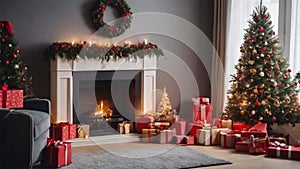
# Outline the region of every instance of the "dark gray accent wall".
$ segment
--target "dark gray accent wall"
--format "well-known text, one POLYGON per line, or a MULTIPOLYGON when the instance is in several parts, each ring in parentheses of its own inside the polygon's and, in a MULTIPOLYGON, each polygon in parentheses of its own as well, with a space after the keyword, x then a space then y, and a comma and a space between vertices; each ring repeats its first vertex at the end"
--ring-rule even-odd
MULTIPOLYGON (((49 71, 49 62, 44 60, 42 54, 44 49, 56 41, 71 40, 87 40, 95 31, 92 25, 89 17, 90 13, 90 9, 93 4, 94 0, 28 0, 24 1, 16 0, 0 0, 0 20, 7 20, 13 23, 13 29, 20 46, 23 57, 34 79, 33 84, 37 96, 46 98, 50 98, 49 84, 50 80, 49 71)), ((213 14, 214 0, 126 0, 132 9, 132 13, 151 12, 155 12, 168 13, 185 19, 195 25, 208 36, 207 37, 212 41, 213 21, 213 14)), ((191 50, 183 44, 170 38, 152 35, 150 40, 171 51, 188 64, 195 76, 199 86, 200 93, 204 95, 210 95, 210 82, 206 71, 203 66, 202 62, 197 57, 191 50)), ((158 74, 157 84, 158 88, 168 87, 170 97, 176 107, 180 102, 180 92, 178 92, 178 84, 174 84, 174 79, 167 73, 162 72, 158 74)), ((108 21, 112 19, 109 13, 114 9, 108 9, 105 18, 108 21)), ((162 24, 168 24, 167 22, 162 24)))

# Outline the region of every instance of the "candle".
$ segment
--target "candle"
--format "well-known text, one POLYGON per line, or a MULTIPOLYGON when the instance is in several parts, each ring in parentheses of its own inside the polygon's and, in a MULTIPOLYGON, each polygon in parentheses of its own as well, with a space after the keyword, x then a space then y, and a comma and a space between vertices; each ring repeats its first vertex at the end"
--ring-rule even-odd
POLYGON ((144 44, 147 45, 148 44, 147 39, 144 39, 144 44))

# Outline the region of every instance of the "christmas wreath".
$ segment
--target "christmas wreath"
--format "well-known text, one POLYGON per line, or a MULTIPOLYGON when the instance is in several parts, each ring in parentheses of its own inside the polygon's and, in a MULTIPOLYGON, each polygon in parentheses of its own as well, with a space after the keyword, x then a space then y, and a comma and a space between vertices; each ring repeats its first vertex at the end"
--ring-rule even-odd
POLYGON ((92 13, 92 21, 96 29, 100 29, 99 32, 101 35, 109 37, 115 37, 120 35, 124 33, 126 29, 130 27, 132 17, 131 15, 132 13, 129 6, 125 0, 97 0, 96 3, 95 8, 93 8, 92 13), (105 23, 103 19, 105 10, 108 5, 116 8, 118 12, 122 18, 118 19, 113 25, 109 25, 105 23))

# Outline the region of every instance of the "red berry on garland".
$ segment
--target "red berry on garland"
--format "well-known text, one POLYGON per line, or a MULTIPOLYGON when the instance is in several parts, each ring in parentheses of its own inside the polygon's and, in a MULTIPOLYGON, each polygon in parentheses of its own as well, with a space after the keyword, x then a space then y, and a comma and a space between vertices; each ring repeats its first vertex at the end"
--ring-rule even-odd
POLYGON ((255 106, 260 106, 260 103, 257 99, 255 102, 255 106))
POLYGON ((253 41, 255 44, 257 42, 256 38, 254 38, 253 41))
POLYGON ((275 35, 275 32, 273 30, 272 34, 275 35))
POLYGON ((262 17, 259 15, 256 17, 259 19, 262 17))
POLYGON ((271 26, 272 22, 272 21, 270 21, 269 23, 271 26))
POLYGON ((29 84, 32 85, 32 81, 30 81, 29 84))
POLYGON ((10 63, 7 59, 5 63, 7 65, 10 63))
POLYGON ((278 62, 279 63, 281 63, 283 61, 279 59, 278 62))
POLYGON ((28 70, 27 66, 25 66, 24 69, 26 72, 28 70))
POLYGON ((287 76, 285 75, 281 76, 284 78, 282 79, 287 79, 287 76))
POLYGON ((280 88, 278 87, 282 86, 278 83, 276 85, 276 87, 280 88))
POLYGON ((272 119, 273 122, 276 121, 276 117, 273 116, 272 119))
POLYGON ((276 66, 274 70, 276 71, 279 71, 280 69, 280 67, 278 66, 277 67, 276 66))
POLYGON ((264 17, 265 19, 268 18, 268 15, 265 14, 264 17))
POLYGON ((264 89, 260 89, 258 90, 260 94, 263 94, 264 93, 264 89))
POLYGON ((5 35, 4 38, 7 39, 8 39, 8 35, 5 35))
POLYGON ((62 50, 63 49, 66 47, 63 43, 61 46, 62 50))
POLYGON ((297 86, 298 84, 297 80, 296 82, 295 80, 294 85, 297 86))
POLYGON ((27 80, 23 77, 21 80, 24 82, 27 80))
POLYGON ((290 73, 291 71, 291 69, 286 70, 290 73))

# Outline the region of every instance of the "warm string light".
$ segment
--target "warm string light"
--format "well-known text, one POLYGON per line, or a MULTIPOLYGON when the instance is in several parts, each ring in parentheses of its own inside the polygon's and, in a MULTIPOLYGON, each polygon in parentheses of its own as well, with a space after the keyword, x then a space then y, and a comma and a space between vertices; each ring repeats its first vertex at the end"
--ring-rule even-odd
MULTIPOLYGON (((72 40, 74 41, 66 41, 64 42, 71 43, 72 46, 76 46, 76 44, 87 44, 88 47, 95 46, 102 46, 107 47, 114 46, 118 46, 118 44, 116 43, 111 43, 113 44, 107 43, 102 44, 101 42, 93 41, 89 40, 91 41, 78 41, 72 40)), ((130 41, 125 41, 124 44, 126 45, 130 45, 133 43, 130 41)), ((143 44, 148 45, 148 43, 149 43, 147 39, 144 39, 143 42, 143 44)), ((58 43, 62 42, 64 41, 55 41, 58 43)))

